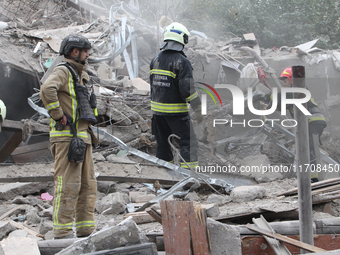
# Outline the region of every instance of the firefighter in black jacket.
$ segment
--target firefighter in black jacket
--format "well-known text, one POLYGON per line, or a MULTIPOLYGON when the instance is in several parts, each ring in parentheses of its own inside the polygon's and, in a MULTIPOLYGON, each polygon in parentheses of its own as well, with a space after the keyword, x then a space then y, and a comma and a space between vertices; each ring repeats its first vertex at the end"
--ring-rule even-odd
MULTIPOLYGON (((311 114, 311 116, 308 116, 308 125, 310 157, 310 167, 312 171, 311 178, 312 182, 318 182, 318 174, 316 170, 316 159, 314 149, 313 134, 317 134, 319 139, 319 143, 321 144, 320 138, 322 133, 324 129, 327 125, 325 118, 319 109, 316 103, 312 97, 307 103, 307 109, 311 114)), ((284 69, 281 74, 279 79, 283 81, 285 87, 292 87, 292 67, 287 67, 289 68, 284 69)), ((253 97, 253 102, 260 100, 267 102, 272 102, 272 94, 268 94, 264 95, 262 94, 258 94, 253 97)), ((294 109, 293 105, 287 105, 286 108, 290 113, 293 118, 294 116, 294 109)), ((276 110, 281 110, 281 97, 282 96, 278 95, 278 102, 276 110)), ((293 93, 287 93, 287 99, 293 99, 293 93)))
MULTIPOLYGON (((157 152, 156 156, 161 159, 171 162, 173 159, 171 148, 168 142, 169 135, 174 134, 180 137, 179 143, 181 156, 192 169, 198 166, 198 159, 197 155, 198 147, 197 139, 189 115, 189 103, 193 109, 195 118, 199 123, 202 119, 201 110, 201 102, 194 87, 193 70, 189 60, 186 57, 183 51, 184 46, 188 43, 188 38, 190 34, 184 25, 174 22, 167 27, 164 33, 164 45, 160 48, 161 52, 154 57, 150 64, 151 103, 151 109, 153 113, 152 124, 152 132, 155 136, 157 141, 157 152)), ((181 166, 187 168, 185 163, 181 161, 181 166)))

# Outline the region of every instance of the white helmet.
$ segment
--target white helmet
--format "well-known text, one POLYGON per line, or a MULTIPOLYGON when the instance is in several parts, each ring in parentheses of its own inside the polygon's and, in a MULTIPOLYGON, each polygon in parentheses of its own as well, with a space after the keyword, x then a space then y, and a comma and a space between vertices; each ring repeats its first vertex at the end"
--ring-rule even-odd
POLYGON ((173 22, 165 29, 164 36, 164 41, 166 41, 170 40, 175 41, 183 45, 183 46, 188 43, 188 41, 190 34, 186 27, 183 25, 177 22, 173 22))
POLYGON ((0 121, 3 121, 6 117, 6 107, 2 100, 0 100, 0 117, 1 117, 0 121))

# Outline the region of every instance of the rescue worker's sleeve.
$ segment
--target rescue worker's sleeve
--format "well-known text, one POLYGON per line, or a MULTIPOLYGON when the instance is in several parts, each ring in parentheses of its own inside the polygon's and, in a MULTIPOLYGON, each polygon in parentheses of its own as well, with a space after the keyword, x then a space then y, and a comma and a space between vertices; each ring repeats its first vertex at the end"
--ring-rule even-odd
POLYGON ((179 70, 178 81, 180 94, 181 94, 183 98, 185 98, 188 103, 190 103, 190 104, 194 111, 200 107, 201 106, 201 102, 197 92, 194 85, 193 72, 193 70, 189 60, 187 60, 182 62, 181 67, 179 70))
POLYGON ((59 120, 63 117, 64 113, 63 109, 61 107, 58 96, 58 92, 62 89, 63 86, 67 86, 69 77, 69 73, 65 68, 61 67, 56 67, 56 68, 47 79, 41 86, 40 91, 40 97, 53 120, 59 120))

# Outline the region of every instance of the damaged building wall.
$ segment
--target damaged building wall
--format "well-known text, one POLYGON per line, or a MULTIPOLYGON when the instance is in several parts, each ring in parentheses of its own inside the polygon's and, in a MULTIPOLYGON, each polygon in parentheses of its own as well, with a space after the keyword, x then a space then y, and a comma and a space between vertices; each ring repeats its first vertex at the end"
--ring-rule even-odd
MULTIPOLYGON (((36 113, 28 104, 27 98, 31 96, 36 91, 33 89, 39 89, 40 87, 39 81, 38 81, 36 76, 23 71, 8 63, 0 63, 0 79, 1 83, 0 90, 0 98, 5 104, 7 108, 7 112, 6 119, 13 120, 19 120, 30 118, 36 113)), ((11 132, 0 132, 0 149, 8 139, 13 133, 11 132)))

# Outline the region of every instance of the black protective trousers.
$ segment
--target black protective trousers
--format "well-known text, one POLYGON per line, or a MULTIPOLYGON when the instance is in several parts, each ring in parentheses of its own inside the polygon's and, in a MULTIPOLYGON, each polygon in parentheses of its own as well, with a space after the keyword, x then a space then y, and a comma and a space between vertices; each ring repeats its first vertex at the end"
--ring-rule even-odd
POLYGON ((317 134, 319 138, 319 141, 318 141, 321 145, 321 140, 320 138, 324 129, 327 126, 324 124, 317 124, 309 123, 309 127, 308 125, 309 131, 309 141, 310 159, 310 167, 312 172, 311 173, 311 179, 318 179, 318 172, 315 170, 319 167, 316 164, 316 160, 315 151, 314 147, 313 134, 317 134))
MULTIPOLYGON (((172 134, 178 135, 181 139, 177 140, 180 147, 180 153, 183 158, 188 164, 190 167, 195 168, 198 164, 198 159, 197 155, 198 149, 198 144, 196 136, 189 115, 168 116, 158 115, 153 115, 152 122, 152 134, 155 135, 157 143, 157 150, 156 157, 164 160, 169 162, 173 160, 173 156, 172 152, 171 147, 168 142, 168 137, 172 134)), ((181 167, 185 167, 185 164, 181 163, 181 167)))
POLYGON ((311 164, 315 164, 315 160, 316 160, 315 156, 313 138, 313 134, 317 134, 318 135, 320 146, 321 144, 321 140, 320 138, 326 125, 322 124, 309 124, 308 129, 309 127, 309 139, 310 157, 310 162, 311 164))

